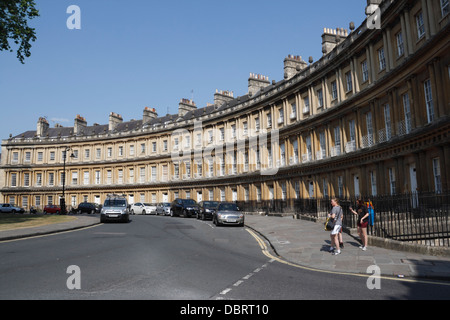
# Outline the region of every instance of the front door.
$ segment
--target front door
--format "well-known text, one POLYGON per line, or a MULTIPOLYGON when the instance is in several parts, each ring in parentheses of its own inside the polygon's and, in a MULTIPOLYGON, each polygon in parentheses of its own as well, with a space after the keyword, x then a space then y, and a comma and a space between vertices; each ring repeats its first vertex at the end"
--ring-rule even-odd
POLYGON ((233 202, 237 201, 237 191, 238 190, 234 189, 232 191, 232 200, 233 202))
POLYGON ((354 187, 355 197, 359 197, 360 196, 359 181, 359 177, 356 175, 354 175, 354 187))
POLYGON ((413 208, 417 208, 419 203, 418 202, 417 185, 417 181, 416 168, 415 163, 409 166, 410 176, 410 189, 412 197, 411 198, 412 203, 411 204, 413 208))
POLYGON ((311 180, 309 183, 309 195, 310 199, 314 198, 314 184, 311 180))

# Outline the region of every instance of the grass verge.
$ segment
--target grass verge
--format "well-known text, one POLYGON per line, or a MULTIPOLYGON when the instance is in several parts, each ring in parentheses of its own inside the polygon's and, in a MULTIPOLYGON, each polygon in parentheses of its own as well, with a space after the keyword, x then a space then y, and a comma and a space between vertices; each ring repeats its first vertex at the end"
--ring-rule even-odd
POLYGON ((71 221, 76 219, 76 217, 63 215, 46 215, 12 214, 0 213, 0 231, 4 231, 9 230, 35 227, 44 226, 44 225, 61 223, 71 221))

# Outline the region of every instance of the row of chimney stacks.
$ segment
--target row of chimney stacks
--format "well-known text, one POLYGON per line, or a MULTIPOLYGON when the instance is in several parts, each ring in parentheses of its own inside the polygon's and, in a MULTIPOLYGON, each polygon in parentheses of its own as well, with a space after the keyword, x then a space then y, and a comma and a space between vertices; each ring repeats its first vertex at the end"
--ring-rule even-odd
MULTIPOLYGON (((37 124, 37 128, 36 137, 42 137, 46 136, 50 127, 47 119, 43 117, 39 117, 37 124)), ((87 126, 87 122, 85 118, 77 114, 74 121, 74 125, 73 134, 76 135, 81 134, 87 126)), ((114 112, 110 112, 109 119, 108 127, 109 131, 114 131, 117 127, 117 126, 123 122, 123 118, 121 115, 114 112)), ((145 107, 143 111, 143 123, 148 123, 151 119, 155 119, 159 116, 154 108, 145 107)), ((56 123, 55 127, 63 127, 56 123)))
MULTIPOLYGON (((322 51, 324 55, 329 53, 342 41, 348 36, 348 30, 341 28, 332 29, 328 28, 324 28, 322 39, 322 51)), ((288 55, 284 60, 284 77, 286 80, 290 79, 307 67, 307 62, 304 61, 301 56, 288 55)), ((251 96, 270 85, 269 77, 251 72, 248 80, 248 95, 251 96)), ((216 89, 214 96, 214 106, 220 106, 234 99, 234 95, 233 91, 220 91, 216 89)), ((189 112, 197 109, 195 102, 189 99, 181 99, 179 105, 178 114, 181 118, 189 112)), ((109 116, 109 122, 108 127, 109 131, 114 131, 123 121, 122 116, 112 111, 109 116)), ((44 117, 38 119, 36 136, 41 137, 46 135, 49 128, 49 123, 44 117)), ((74 122, 74 135, 80 134, 87 125, 86 118, 77 115, 74 122)), ((143 111, 143 122, 144 124, 159 116, 154 108, 145 107, 143 111)), ((382 0, 367 0, 368 5, 374 3, 379 4, 382 0)))

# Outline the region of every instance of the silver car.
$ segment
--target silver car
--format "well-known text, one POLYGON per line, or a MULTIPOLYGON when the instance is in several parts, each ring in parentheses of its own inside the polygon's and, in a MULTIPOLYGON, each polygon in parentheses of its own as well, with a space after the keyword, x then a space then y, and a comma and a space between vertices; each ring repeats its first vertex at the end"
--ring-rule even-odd
POLYGON ((4 203, 6 204, 0 204, 0 212, 3 213, 24 213, 25 210, 23 208, 15 207, 15 206, 8 203, 4 203))
POLYGON ((128 203, 125 197, 116 196, 112 196, 107 198, 104 203, 103 207, 101 210, 100 219, 101 223, 109 221, 113 221, 128 222, 130 221, 129 216, 129 212, 128 203))
POLYGON ((243 213, 241 213, 239 209, 235 203, 231 203, 223 202, 218 205, 217 210, 213 214, 213 222, 216 226, 223 225, 235 225, 244 226, 244 222, 245 218, 243 213))
POLYGON ((156 210, 157 215, 170 215, 170 213, 171 203, 168 202, 158 203, 156 210))

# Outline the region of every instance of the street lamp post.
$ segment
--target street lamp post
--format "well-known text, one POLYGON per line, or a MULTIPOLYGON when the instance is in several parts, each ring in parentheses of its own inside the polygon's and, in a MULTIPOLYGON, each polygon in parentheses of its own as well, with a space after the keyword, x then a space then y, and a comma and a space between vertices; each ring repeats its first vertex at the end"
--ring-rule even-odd
MULTIPOLYGON (((62 185, 62 197, 60 198, 60 202, 61 214, 65 215, 66 213, 67 215, 66 207, 65 196, 65 192, 66 172, 66 165, 67 151, 68 151, 72 150, 68 147, 66 147, 63 152, 63 166, 62 185)), ((74 154, 73 153, 69 156, 72 158, 74 158, 74 154)))

